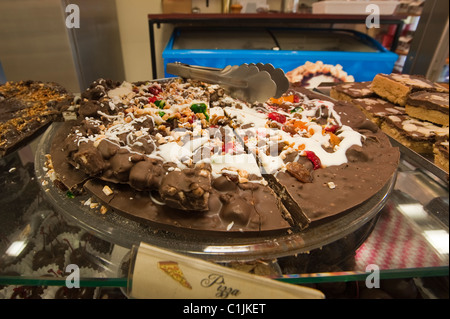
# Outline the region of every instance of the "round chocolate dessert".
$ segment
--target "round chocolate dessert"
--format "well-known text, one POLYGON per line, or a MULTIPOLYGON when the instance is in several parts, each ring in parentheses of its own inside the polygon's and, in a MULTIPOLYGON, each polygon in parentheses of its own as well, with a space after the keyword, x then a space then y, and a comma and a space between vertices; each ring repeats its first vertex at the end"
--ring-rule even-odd
POLYGON ((330 100, 293 85, 281 98, 251 104, 230 97, 220 86, 197 81, 174 78, 169 80, 129 83, 122 83, 101 79, 94 82, 82 95, 78 119, 64 123, 53 138, 49 159, 49 166, 60 186, 74 195, 86 191, 102 202, 106 209, 163 228, 196 230, 230 234, 235 233, 290 232, 293 227, 304 229, 312 223, 326 220, 352 209, 370 198, 385 186, 395 173, 399 158, 399 151, 390 145, 388 138, 352 104, 330 100))

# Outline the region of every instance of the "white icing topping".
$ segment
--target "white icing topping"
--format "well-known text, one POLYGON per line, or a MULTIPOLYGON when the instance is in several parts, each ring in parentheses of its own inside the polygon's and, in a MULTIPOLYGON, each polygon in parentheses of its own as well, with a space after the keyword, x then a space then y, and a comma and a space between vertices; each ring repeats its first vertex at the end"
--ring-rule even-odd
POLYGON ((215 116, 225 116, 224 109, 220 107, 213 107, 209 109, 210 113, 210 117, 213 118, 215 116))
POLYGON ((408 75, 402 74, 391 74, 391 77, 397 81, 398 81, 405 84, 413 86, 417 86, 425 88, 431 88, 434 86, 424 81, 426 80, 415 79, 417 78, 412 78, 408 75))
POLYGON ((395 108, 386 108, 386 111, 396 114, 399 114, 404 113, 404 108, 403 110, 395 108))
POLYGON ((212 170, 215 175, 219 175, 224 171, 233 171, 240 170, 245 171, 249 174, 253 174, 259 176, 261 176, 260 168, 259 167, 254 156, 251 154, 241 154, 235 155, 227 154, 223 155, 213 154, 211 157, 210 162, 212 170))
MULTIPOLYGON (((289 146, 286 151, 291 152, 298 149, 314 152, 324 166, 340 165, 347 162, 346 151, 352 146, 356 145, 361 146, 364 136, 357 132, 347 125, 342 125, 340 116, 334 109, 334 104, 328 101, 314 100, 309 100, 304 96, 305 103, 308 107, 301 112, 297 112, 297 116, 300 116, 300 120, 305 122, 305 128, 293 136, 282 130, 265 128, 257 125, 253 128, 237 130, 237 134, 244 139, 247 135, 247 145, 250 151, 258 154, 258 158, 267 173, 273 173, 279 170, 285 170, 285 166, 282 156, 278 156, 276 149, 267 153, 275 155, 267 155, 266 152, 269 146, 264 142, 262 147, 258 147, 259 141, 282 141, 289 146), (324 150, 324 147, 331 147, 330 134, 323 134, 323 127, 315 122, 310 120, 318 115, 322 116, 324 107, 328 110, 328 122, 334 124, 338 124, 340 129, 336 136, 341 140, 339 144, 334 147, 332 152, 324 150)), ((236 117, 240 120, 239 124, 249 124, 254 123, 252 119, 261 117, 261 113, 259 113, 253 109, 248 108, 243 112, 246 116, 236 117)), ((224 112, 239 114, 239 109, 235 109, 226 107, 224 112)), ((292 114, 284 112, 277 112, 288 116, 292 118, 292 114)), ((274 143, 270 146, 277 148, 277 144, 274 143)))
POLYGON ((415 136, 422 135, 427 137, 435 135, 440 136, 444 136, 449 134, 449 127, 441 127, 428 122, 422 121, 407 117, 402 118, 392 115, 387 117, 394 122, 401 123, 402 129, 409 133, 413 134, 415 136))
MULTIPOLYGON (((157 134, 153 136, 147 127, 136 130, 136 125, 150 118, 154 125, 159 125, 169 116, 190 112, 190 106, 194 103, 204 103, 208 106, 205 96, 205 88, 192 86, 187 83, 170 83, 156 96, 147 92, 154 88, 160 88, 159 84, 148 83, 136 88, 130 83, 124 82, 118 87, 108 92, 110 110, 118 113, 114 115, 97 112, 105 119, 105 123, 90 117, 85 119, 100 128, 100 133, 84 137, 79 131, 75 137, 76 143, 93 142, 96 147, 102 139, 106 139, 133 153, 133 147, 144 146, 145 142, 153 145, 153 151, 145 156, 176 164, 177 169, 183 169, 193 163, 195 153, 197 161, 210 163, 213 175, 217 177, 224 173, 241 175, 242 171, 252 175, 261 176, 261 170, 255 158, 257 158, 267 174, 286 170, 284 160, 287 154, 298 151, 298 156, 305 156, 307 151, 312 151, 320 160, 323 166, 340 165, 347 162, 346 151, 354 145, 361 146, 364 136, 342 123, 339 113, 335 110, 333 102, 309 99, 305 96, 301 96, 301 103, 286 102, 287 109, 275 108, 268 103, 255 108, 225 95, 221 101, 221 106, 216 105, 207 110, 210 117, 227 115, 237 125, 251 124, 248 129, 239 129, 235 132, 245 140, 250 153, 245 153, 242 144, 236 142, 233 132, 228 131, 224 143, 219 133, 210 138, 210 132, 202 127, 200 120, 188 123, 189 129, 166 129, 167 135, 157 134), (268 114, 273 111, 283 116, 289 121, 303 121, 303 126, 293 135, 278 128, 268 128, 269 118, 268 114), (326 115, 326 126, 336 125, 340 128, 335 134, 339 140, 338 145, 331 141, 331 135, 324 131, 324 125, 319 125, 315 119, 326 115), (197 152, 202 146, 212 150, 210 157, 200 158, 197 152), (126 110, 121 113, 118 103, 126 103, 126 110), (291 114, 288 109, 297 106, 302 107, 291 114), (280 155, 278 148, 280 143, 285 145, 280 155), (155 105, 155 98, 165 103, 155 105), (231 151, 227 144, 231 143, 231 151), (126 137, 124 146, 123 136, 126 137)), ((179 127, 186 123, 179 122, 179 127)))
POLYGON ((178 167, 182 168, 186 168, 186 163, 192 156, 192 152, 188 149, 175 143, 167 143, 159 146, 158 155, 166 162, 171 162, 175 163, 178 167))
POLYGON ((108 95, 111 99, 113 103, 118 104, 116 103, 121 103, 123 99, 130 96, 130 94, 135 94, 132 90, 132 84, 128 82, 124 81, 120 86, 108 92, 108 95))
POLYGON ((243 105, 241 109, 237 108, 228 107, 224 108, 225 113, 237 123, 240 124, 253 124, 257 127, 264 127, 268 119, 266 114, 258 112, 253 109, 243 105))
POLYGON ((388 118, 392 120, 394 122, 401 122, 401 119, 399 117, 395 116, 389 116, 388 118))

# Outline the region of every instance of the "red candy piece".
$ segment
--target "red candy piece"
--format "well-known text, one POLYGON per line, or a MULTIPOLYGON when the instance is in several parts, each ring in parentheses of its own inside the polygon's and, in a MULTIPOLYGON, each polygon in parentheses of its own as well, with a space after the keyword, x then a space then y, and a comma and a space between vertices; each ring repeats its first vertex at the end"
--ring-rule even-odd
POLYGON ((235 152, 235 144, 232 142, 227 142, 227 143, 222 145, 222 152, 227 153, 231 152, 229 151, 235 152))
POLYGON ((273 112, 268 114, 269 119, 273 120, 274 121, 278 122, 282 124, 286 122, 286 117, 283 115, 276 112, 273 112))
POLYGON ((331 125, 333 126, 325 127, 325 131, 328 132, 335 133, 339 127, 339 125, 331 125))
POLYGON ((307 158, 311 161, 313 165, 313 169, 315 170, 321 168, 321 162, 320 160, 317 156, 313 151, 305 151, 307 158))
POLYGON ((155 96, 162 92, 163 91, 159 88, 155 86, 150 87, 148 88, 148 92, 154 95, 155 96))

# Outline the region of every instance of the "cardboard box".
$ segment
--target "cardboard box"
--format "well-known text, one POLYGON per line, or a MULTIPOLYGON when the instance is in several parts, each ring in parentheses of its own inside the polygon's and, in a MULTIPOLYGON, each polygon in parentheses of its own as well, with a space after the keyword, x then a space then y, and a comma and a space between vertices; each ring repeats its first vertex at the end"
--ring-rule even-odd
POLYGON ((162 0, 162 10, 164 14, 177 13, 191 13, 192 11, 192 1, 190 0, 162 0))
POLYGON ((400 2, 398 1, 388 1, 385 0, 381 1, 323 1, 317 2, 312 4, 312 14, 345 14, 366 15, 370 13, 370 9, 367 13, 366 9, 368 5, 374 5, 378 6, 380 15, 391 15, 395 13, 397 7, 400 2))

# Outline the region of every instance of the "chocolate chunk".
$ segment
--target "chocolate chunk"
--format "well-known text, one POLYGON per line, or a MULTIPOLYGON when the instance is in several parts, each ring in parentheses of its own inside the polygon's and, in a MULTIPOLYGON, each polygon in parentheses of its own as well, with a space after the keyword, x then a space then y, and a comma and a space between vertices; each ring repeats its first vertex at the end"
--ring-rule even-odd
POLYGON ((73 156, 74 161, 79 164, 86 173, 87 174, 92 176, 98 174, 104 170, 106 166, 106 164, 99 150, 95 147, 94 147, 92 142, 87 143, 81 143, 79 148, 77 152, 73 156))
POLYGON ((235 190, 237 186, 235 182, 232 181, 225 176, 221 176, 215 179, 214 180, 212 186, 216 189, 220 191, 231 191, 235 190))
POLYGON ((349 162, 368 162, 370 159, 370 155, 366 152, 365 152, 363 148, 358 146, 353 146, 347 150, 346 155, 349 162))
POLYGON ((83 120, 82 123, 81 122, 83 128, 87 135, 91 135, 98 134, 100 133, 100 129, 97 125, 92 122, 88 120, 83 120))
POLYGON ((208 203, 209 193, 211 189, 211 181, 210 172, 204 169, 196 169, 192 170, 188 169, 188 170, 168 172, 163 178, 160 185, 159 190, 162 200, 168 205, 172 207, 187 210, 194 210, 203 211, 208 210, 208 203))
POLYGON ((121 85, 121 83, 120 81, 116 81, 109 79, 107 79, 99 78, 90 85, 91 88, 93 88, 99 85, 103 86, 105 89, 110 90, 115 88, 121 85))
POLYGON ((98 145, 97 147, 99 151, 104 159, 109 159, 116 154, 120 147, 116 144, 106 139, 103 139, 98 145))
POLYGON ((137 131, 143 129, 141 128, 148 129, 149 129, 150 132, 153 131, 154 125, 154 123, 152 119, 150 118, 143 118, 143 120, 137 121, 137 122, 133 124, 135 130, 137 131))
POLYGON ((252 182, 247 182, 245 183, 239 183, 238 185, 241 189, 246 190, 255 190, 259 188, 260 184, 252 182))
POLYGON ((101 109, 100 104, 98 101, 82 101, 80 105, 79 112, 82 117, 93 117, 98 116, 98 113, 97 112, 101 109))
POLYGON ((162 177, 164 173, 164 169, 159 161, 150 161, 141 161, 137 163, 131 168, 129 176, 129 182, 132 187, 138 190, 149 190, 158 188, 162 177))
POLYGON ((33 256, 32 267, 33 270, 37 270, 42 267, 51 264, 54 258, 54 256, 50 251, 44 250, 40 250, 33 256))
POLYGON ((373 122, 369 120, 365 120, 355 127, 355 128, 359 130, 359 131, 363 130, 367 130, 373 133, 376 133, 379 129, 379 127, 373 122))
POLYGON ((133 152, 145 154, 150 154, 154 151, 155 147, 155 143, 154 142, 150 140, 150 141, 146 138, 138 138, 132 146, 131 144, 131 149, 133 152))
POLYGON ((99 260, 96 260, 96 257, 88 253, 85 246, 80 246, 72 251, 69 258, 70 263, 75 264, 81 267, 87 267, 91 268, 95 270, 99 270, 103 267, 102 266, 99 260))
POLYGON ((105 96, 106 96, 106 91, 104 87, 100 85, 98 85, 94 87, 89 89, 82 93, 82 97, 83 99, 94 100, 98 100, 105 96))
POLYGON ((11 296, 10 299, 14 299, 18 298, 25 299, 42 299, 41 295, 45 292, 44 291, 45 286, 21 286, 19 287, 14 289, 14 291, 11 296))
POLYGON ((109 162, 110 164, 110 170, 112 171, 112 175, 120 182, 128 182, 129 178, 130 171, 134 164, 131 158, 131 153, 130 153, 124 149, 120 149, 114 156, 112 156, 109 162))

